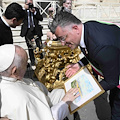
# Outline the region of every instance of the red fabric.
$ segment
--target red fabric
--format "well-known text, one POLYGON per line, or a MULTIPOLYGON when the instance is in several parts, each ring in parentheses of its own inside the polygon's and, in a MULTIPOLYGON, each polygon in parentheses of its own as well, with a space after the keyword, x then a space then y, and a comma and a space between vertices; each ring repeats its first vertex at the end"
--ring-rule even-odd
POLYGON ((99 75, 103 77, 103 75, 102 75, 92 67, 94 71, 97 75, 99 75))

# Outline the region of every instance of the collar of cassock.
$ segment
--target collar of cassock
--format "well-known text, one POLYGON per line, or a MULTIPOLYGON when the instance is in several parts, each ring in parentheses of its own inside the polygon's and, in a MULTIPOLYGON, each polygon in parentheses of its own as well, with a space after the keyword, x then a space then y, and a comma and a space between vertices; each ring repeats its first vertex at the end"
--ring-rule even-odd
POLYGON ((9 77, 1 76, 1 79, 7 81, 12 82, 16 82, 17 80, 17 79, 9 77))
MULTIPOLYGON (((30 79, 24 79, 24 78, 20 80, 17 80, 19 79, 9 77, 1 76, 0 79, 0 81, 4 80, 2 81, 14 82, 18 82, 25 85, 29 85, 35 87, 39 87, 36 83, 30 79)), ((40 89, 41 88, 39 88, 39 89, 40 89)))

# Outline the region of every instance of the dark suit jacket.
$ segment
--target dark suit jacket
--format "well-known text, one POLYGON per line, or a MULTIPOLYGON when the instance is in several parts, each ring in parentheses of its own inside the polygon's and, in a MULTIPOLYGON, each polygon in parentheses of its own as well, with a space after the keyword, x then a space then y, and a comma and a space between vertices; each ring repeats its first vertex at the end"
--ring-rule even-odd
MULTIPOLYGON (((42 15, 40 13, 38 8, 34 7, 37 13, 35 14, 37 15, 33 15, 34 22, 35 26, 35 28, 34 28, 38 36, 41 37, 43 35, 42 32, 42 27, 43 26, 39 25, 39 21, 42 21, 43 19, 42 15)), ((24 37, 24 35, 25 37, 28 29, 28 15, 26 10, 26 16, 23 22, 23 24, 21 28, 21 32, 20 36, 24 37)))
POLYGON ((120 29, 118 26, 111 24, 113 25, 109 25, 101 23, 94 21, 89 21, 85 23, 84 24, 84 38, 86 47, 88 52, 87 59, 95 66, 99 69, 101 69, 102 72, 104 76, 104 81, 103 79, 100 83, 102 87, 106 90, 109 90, 115 87, 119 84, 120 66, 120 29))
POLYGON ((10 27, 6 26, 2 20, 1 19, 0 17, 0 46, 6 44, 13 44, 12 32, 10 27), (8 38, 9 38, 9 39, 8 40, 8 38))

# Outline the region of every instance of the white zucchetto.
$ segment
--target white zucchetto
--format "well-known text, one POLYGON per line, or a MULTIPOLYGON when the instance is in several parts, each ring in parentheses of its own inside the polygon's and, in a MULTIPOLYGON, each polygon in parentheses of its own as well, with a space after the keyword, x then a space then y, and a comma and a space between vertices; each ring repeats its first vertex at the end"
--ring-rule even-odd
POLYGON ((7 44, 0 46, 0 72, 2 72, 9 68, 12 63, 14 59, 15 53, 15 46, 12 44, 7 44))

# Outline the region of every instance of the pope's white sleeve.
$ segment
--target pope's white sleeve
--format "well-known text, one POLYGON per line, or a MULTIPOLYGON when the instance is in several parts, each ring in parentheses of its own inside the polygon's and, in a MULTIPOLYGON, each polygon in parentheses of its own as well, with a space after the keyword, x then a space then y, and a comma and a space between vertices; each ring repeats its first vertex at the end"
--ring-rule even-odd
POLYGON ((52 114, 54 118, 54 120, 62 120, 67 116, 69 112, 68 108, 68 104, 63 101, 62 101, 57 104, 51 107, 52 114))

